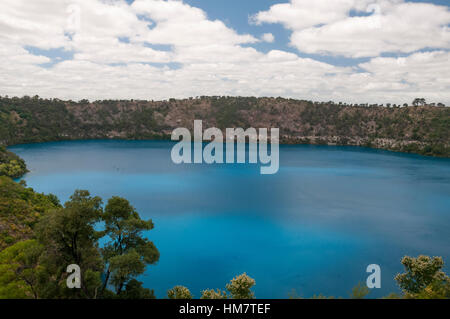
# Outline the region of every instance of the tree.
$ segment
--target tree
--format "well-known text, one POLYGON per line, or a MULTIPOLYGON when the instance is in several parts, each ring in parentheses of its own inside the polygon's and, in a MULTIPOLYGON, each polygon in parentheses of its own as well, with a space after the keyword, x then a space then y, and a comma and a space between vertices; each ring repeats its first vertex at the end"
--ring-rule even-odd
POLYGON ((364 299, 370 292, 369 288, 365 285, 363 283, 359 282, 357 286, 353 287, 350 296, 351 299, 364 299))
POLYGON ((91 197, 88 191, 77 190, 70 198, 63 208, 56 209, 48 212, 36 226, 35 232, 38 239, 46 248, 41 259, 54 279, 49 285, 53 284, 45 298, 60 297, 65 296, 69 298, 96 298, 98 289, 101 285, 100 274, 103 269, 103 265, 98 248, 98 240, 101 236, 100 232, 96 231, 94 226, 100 219, 102 210, 101 206, 102 200, 98 197, 91 197), (67 276, 66 269, 69 264, 77 264, 81 270, 81 289, 68 289, 65 282, 67 276))
POLYGON ((78 190, 70 197, 70 201, 66 202, 64 208, 57 209, 46 215, 37 226, 37 232, 38 238, 45 244, 53 245, 66 262, 71 262, 77 264, 82 264, 87 258, 87 253, 91 253, 97 241, 100 237, 100 233, 96 231, 94 227, 96 223, 100 221, 101 213, 101 206, 102 200, 98 197, 91 197, 88 191, 78 190))
POLYGON ((108 271, 110 271, 112 275, 111 278, 111 283, 113 284, 118 295, 122 293, 122 289, 126 283, 135 277, 141 274, 145 271, 145 265, 140 256, 135 250, 131 250, 125 254, 118 255, 110 258, 108 271))
POLYGON ((169 290, 168 289, 167 295, 169 299, 193 299, 193 297, 189 289, 183 286, 175 286, 175 287, 169 290))
POLYGON ((36 299, 40 297, 39 288, 39 275, 43 267, 39 263, 39 258, 43 251, 44 247, 34 240, 30 240, 26 241, 20 242, 0 252, 0 299, 5 299, 32 298, 36 299))
POLYGON ((24 183, 17 183, 5 176, 0 176, 0 251, 18 242, 30 239, 34 236, 34 229, 35 225, 47 211, 58 207, 53 201, 50 196, 36 193, 30 188, 26 188, 24 183))
POLYGON ((251 289, 255 284, 255 280, 250 277, 245 273, 244 273, 232 279, 229 284, 226 285, 226 289, 230 292, 232 300, 233 299, 252 299, 254 298, 254 294, 251 290, 251 289))
POLYGON ((155 299, 154 291, 143 287, 142 286, 143 283, 136 280, 137 279, 131 279, 126 285, 125 290, 120 297, 123 299, 135 299, 133 300, 142 299, 155 299))
POLYGON ((402 259, 402 263, 405 268, 406 272, 402 274, 398 274, 395 279, 407 298, 439 298, 450 298, 450 279, 442 270, 444 263, 442 257, 430 257, 422 255, 416 258, 406 256, 402 259))
POLYGON ((426 104, 426 99, 424 98, 416 98, 412 103, 412 105, 417 107, 418 106, 425 106, 426 104))
POLYGON ((144 287, 134 278, 144 272, 147 264, 154 263, 159 259, 159 253, 153 243, 143 237, 143 231, 153 229, 153 222, 142 220, 132 206, 124 199, 114 196, 103 211, 101 198, 90 196, 88 191, 77 190, 62 207, 56 196, 39 194, 5 176, 0 176, 0 229, 5 225, 11 225, 6 232, 0 231, 0 298, 80 298, 87 299, 100 297, 106 298, 145 299, 154 298, 154 292, 144 287), (73 264, 80 267, 81 289, 71 289, 67 287, 67 267, 73 264), (99 246, 99 239, 107 235, 110 240, 102 250, 99 246), (108 275, 103 285, 101 277, 107 267, 108 275), (115 292, 106 289, 109 280, 115 288, 115 292), (101 221, 105 222, 105 231, 98 231, 101 221))
POLYGON ((219 289, 215 290, 211 289, 207 290, 202 291, 202 294, 200 299, 227 299, 228 297, 226 292, 219 289))
POLYGON ((417 294, 409 294, 406 296, 407 298, 424 299, 450 299, 450 281, 447 276, 447 279, 441 280, 436 280, 434 281, 417 294))
POLYGON ((141 219, 139 215, 126 199, 118 197, 112 197, 108 202, 105 208, 102 218, 105 224, 105 229, 103 234, 109 237, 110 241, 102 249, 102 254, 107 267, 102 290, 102 294, 106 288, 110 280, 115 289, 116 294, 120 295, 125 285, 131 280, 145 271, 146 265, 156 263, 159 259, 159 252, 152 242, 143 237, 143 232, 151 230, 154 226, 151 220, 146 221, 141 219))
POLYGON ((7 176, 13 178, 17 178, 23 175, 28 171, 26 167, 25 161, 15 154, 9 151, 3 146, 0 145, 0 176, 2 175, 7 176))

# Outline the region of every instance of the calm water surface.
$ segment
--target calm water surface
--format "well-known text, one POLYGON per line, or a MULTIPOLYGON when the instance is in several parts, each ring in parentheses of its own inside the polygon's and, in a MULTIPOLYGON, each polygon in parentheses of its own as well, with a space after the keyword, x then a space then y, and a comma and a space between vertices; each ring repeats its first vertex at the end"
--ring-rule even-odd
POLYGON ((370 264, 380 264, 382 271, 382 288, 372 291, 370 297, 379 297, 397 289, 393 277, 402 270, 401 256, 422 254, 443 256, 450 264, 450 160, 350 147, 300 146, 282 146, 280 150, 280 172, 275 175, 260 175, 258 165, 174 165, 170 158, 171 142, 137 141, 76 141, 14 146, 9 148, 25 159, 31 171, 24 178, 29 186, 40 192, 55 194, 65 202, 75 189, 87 189, 106 200, 113 195, 123 196, 131 201, 143 218, 152 218, 156 228, 147 234, 160 250, 161 256, 157 265, 151 266, 140 279, 160 297, 164 297, 166 290, 176 285, 186 285, 197 298, 205 288, 222 288, 235 275, 246 272, 256 280, 255 293, 258 298, 287 298, 293 290, 305 297, 320 294, 347 297, 353 286, 367 278, 366 267, 370 264))

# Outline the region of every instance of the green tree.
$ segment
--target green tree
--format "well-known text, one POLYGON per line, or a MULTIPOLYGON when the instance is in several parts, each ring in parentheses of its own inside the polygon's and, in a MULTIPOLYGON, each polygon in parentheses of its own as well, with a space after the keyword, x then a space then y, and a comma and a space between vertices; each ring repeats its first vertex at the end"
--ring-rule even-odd
POLYGON ((26 188, 22 183, 17 183, 5 176, 0 176, 0 251, 18 242, 30 239, 34 236, 34 226, 47 211, 58 207, 48 196, 34 192, 31 188, 26 188))
POLYGON ((0 145, 0 176, 2 175, 7 176, 13 178, 17 178, 23 175, 28 171, 26 167, 25 161, 15 154, 5 149, 5 147, 0 145))
POLYGON ((421 291, 416 294, 407 294, 406 296, 407 298, 424 299, 450 299, 450 281, 448 277, 443 280, 435 280, 421 291))
POLYGON ((424 98, 416 98, 412 103, 413 106, 422 106, 426 105, 426 99, 424 98))
POLYGON ((422 255, 416 258, 406 256, 401 260, 406 272, 402 274, 398 274, 395 279, 407 298, 430 298, 434 299, 439 298, 450 298, 450 279, 442 270, 444 266, 443 258, 439 257, 432 257, 422 255))
POLYGON ((43 261, 54 279, 50 284, 46 297, 55 297, 81 298, 97 298, 98 289, 101 285, 100 274, 103 269, 103 265, 98 246, 98 240, 103 234, 95 230, 95 224, 100 221, 102 210, 101 206, 102 200, 98 197, 91 197, 88 191, 76 190, 64 207, 50 211, 46 214, 36 226, 35 231, 38 239, 45 247, 43 261), (68 289, 65 280, 68 276, 66 269, 69 264, 77 264, 81 270, 81 289, 68 289))
POLYGON ((364 299, 370 292, 369 288, 364 284, 360 282, 359 282, 357 286, 353 287, 350 296, 351 299, 364 299))
POLYGON ((19 242, 12 246, 0 252, 0 299, 23 298, 34 298, 36 299, 40 297, 39 286, 39 274, 42 270, 43 266, 39 265, 39 258, 43 251, 44 247, 34 240, 29 240, 27 241, 19 242))
POLYGON ((193 297, 189 289, 183 286, 175 286, 175 287, 169 290, 168 289, 167 295, 169 299, 193 299, 193 297))
POLYGON ((230 292, 232 300, 233 299, 252 299, 254 298, 254 294, 251 290, 251 289, 255 284, 255 280, 250 277, 245 273, 244 273, 232 279, 229 284, 226 285, 226 289, 230 292))
POLYGON ((114 286, 116 294, 120 295, 128 282, 145 271, 147 265, 156 263, 159 259, 159 252, 153 243, 143 236, 143 232, 151 230, 154 226, 151 220, 146 221, 141 219, 139 215, 126 199, 118 197, 112 197, 108 202, 105 208, 102 218, 105 224, 105 229, 103 233, 108 236, 110 240, 102 249, 102 254, 107 267, 102 292, 107 288, 109 281, 114 286))
POLYGON ((142 287, 143 283, 136 280, 137 279, 133 279, 129 281, 128 281, 126 285, 125 290, 120 297, 122 299, 135 299, 133 300, 142 299, 155 299, 154 291, 146 288, 142 287))
POLYGON ((226 292, 219 289, 215 290, 211 289, 207 290, 202 291, 202 294, 200 299, 227 299, 228 297, 226 292))
POLYGON ((8 177, 0 176, 0 262, 0 298, 99 298, 154 299, 154 291, 146 288, 134 278, 144 272, 147 264, 155 263, 159 257, 159 253, 153 243, 143 237, 143 231, 153 229, 153 222, 142 220, 128 201, 117 197, 111 199, 103 212, 101 198, 90 196, 88 191, 76 191, 62 207, 56 196, 36 193, 30 188, 25 188, 25 183, 16 183, 8 177), (79 265, 81 272, 81 289, 68 289, 66 281, 69 275, 66 270, 70 264, 79 265), (101 275, 108 268, 108 277, 111 284, 116 288, 115 292, 105 289, 108 279, 102 284, 101 275), (99 239, 107 235, 110 240, 102 251, 99 246, 99 239), (105 221, 105 231, 98 231, 101 221, 105 221))

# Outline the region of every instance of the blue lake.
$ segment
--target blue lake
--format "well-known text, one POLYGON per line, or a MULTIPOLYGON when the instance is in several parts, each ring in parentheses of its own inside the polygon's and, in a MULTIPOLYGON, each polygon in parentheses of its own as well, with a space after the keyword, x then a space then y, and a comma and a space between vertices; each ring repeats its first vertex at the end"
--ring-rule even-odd
POLYGON ((77 189, 86 189, 106 200, 115 194, 127 198, 145 219, 152 218, 156 228, 147 234, 155 243, 161 254, 159 264, 148 267, 146 274, 140 278, 160 298, 165 297, 166 291, 176 285, 186 285, 197 298, 205 288, 222 288, 234 276, 245 272, 256 280, 255 293, 257 298, 288 298, 292 290, 304 297, 320 294, 347 297, 353 286, 367 279, 366 267, 370 264, 381 265, 382 288, 373 290, 369 297, 379 297, 398 290, 393 278, 402 269, 401 256, 422 254, 441 256, 450 264, 450 160, 351 147, 303 146, 280 146, 280 171, 275 175, 260 175, 260 166, 247 164, 199 165, 174 165, 169 154, 174 143, 149 141, 77 141, 14 146, 10 149, 25 159, 31 171, 24 178, 29 186, 40 192, 56 194, 63 203, 77 189))

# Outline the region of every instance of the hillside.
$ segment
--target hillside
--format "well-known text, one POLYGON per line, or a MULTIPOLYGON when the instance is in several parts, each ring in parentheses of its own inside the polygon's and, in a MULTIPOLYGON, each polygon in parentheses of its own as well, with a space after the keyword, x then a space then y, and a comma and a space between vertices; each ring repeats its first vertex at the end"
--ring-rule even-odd
POLYGON ((0 176, 7 176, 13 178, 17 178, 21 176, 27 172, 26 165, 23 159, 11 152, 7 150, 4 146, 0 145, 0 176))
POLYGON ((59 202, 55 195, 45 195, 34 192, 32 188, 26 188, 23 183, 19 184, 4 176, 0 176, 0 251, 20 241, 32 238, 32 227, 40 218, 45 211, 59 206, 59 202))
POLYGON ((8 98, 0 98, 0 144, 9 145, 25 143, 77 139, 100 139, 107 138, 130 139, 168 139, 173 129, 177 127, 186 127, 192 129, 194 119, 204 120, 204 127, 218 127, 222 129, 229 127, 279 127, 281 143, 300 144, 356 145, 427 155, 450 157, 450 108, 430 106, 389 107, 361 105, 342 105, 331 102, 323 103, 280 98, 204 97, 179 100, 172 99, 168 101, 101 101, 91 102, 84 100, 79 102, 42 99, 38 97, 8 98))

